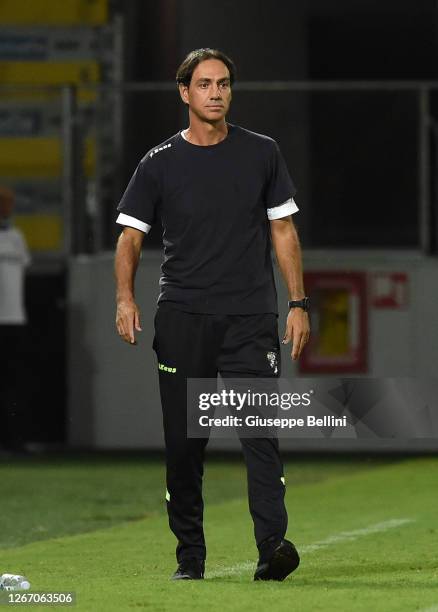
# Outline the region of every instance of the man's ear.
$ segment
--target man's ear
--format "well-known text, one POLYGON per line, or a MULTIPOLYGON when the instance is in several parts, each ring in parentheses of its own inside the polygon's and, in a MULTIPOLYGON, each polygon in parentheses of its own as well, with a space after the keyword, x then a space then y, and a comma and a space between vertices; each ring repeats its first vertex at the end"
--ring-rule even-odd
POLYGON ((182 101, 186 104, 188 104, 188 86, 187 86, 183 84, 179 84, 179 91, 182 101))

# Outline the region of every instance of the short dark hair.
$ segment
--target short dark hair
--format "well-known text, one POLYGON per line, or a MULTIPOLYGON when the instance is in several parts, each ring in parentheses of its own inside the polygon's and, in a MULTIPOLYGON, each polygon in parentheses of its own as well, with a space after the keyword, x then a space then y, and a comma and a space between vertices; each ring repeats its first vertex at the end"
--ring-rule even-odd
POLYGON ((229 57, 219 50, 210 48, 201 48, 192 51, 189 53, 179 67, 176 74, 176 81, 179 86, 181 84, 189 87, 193 73, 198 64, 209 59, 216 59, 222 61, 228 69, 230 74, 230 84, 232 85, 236 76, 236 69, 233 61, 229 57))

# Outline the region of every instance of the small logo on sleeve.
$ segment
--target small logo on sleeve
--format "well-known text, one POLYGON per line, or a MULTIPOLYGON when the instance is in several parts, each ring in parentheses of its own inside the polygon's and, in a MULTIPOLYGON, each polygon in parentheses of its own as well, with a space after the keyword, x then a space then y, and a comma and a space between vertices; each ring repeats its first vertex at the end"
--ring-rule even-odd
POLYGON ((170 143, 165 145, 164 145, 161 147, 154 149, 149 155, 151 159, 156 153, 157 153, 163 150, 171 147, 173 145, 170 143))

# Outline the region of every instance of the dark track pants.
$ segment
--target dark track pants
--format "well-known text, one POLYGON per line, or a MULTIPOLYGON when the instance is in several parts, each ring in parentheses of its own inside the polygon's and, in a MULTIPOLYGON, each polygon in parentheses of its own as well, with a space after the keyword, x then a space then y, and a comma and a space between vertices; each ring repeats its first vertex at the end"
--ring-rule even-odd
MULTIPOLYGON (((155 317, 155 334, 153 346, 159 363, 175 371, 158 369, 166 451, 166 501, 170 528, 178 540, 176 554, 178 562, 191 557, 206 559, 206 549, 203 528, 203 507, 202 488, 204 453, 209 438, 187 438, 187 411, 186 378, 216 378, 219 371, 222 378, 275 377, 280 376, 280 351, 276 315, 271 313, 252 315, 220 315, 187 313, 176 309, 164 301, 158 308, 155 317), (277 356, 276 372, 266 355, 273 351, 277 356)), ((285 488, 277 438, 240 438, 247 471, 249 507, 254 524, 254 532, 260 559, 266 558, 285 535, 287 527, 287 514, 284 502, 285 488)))

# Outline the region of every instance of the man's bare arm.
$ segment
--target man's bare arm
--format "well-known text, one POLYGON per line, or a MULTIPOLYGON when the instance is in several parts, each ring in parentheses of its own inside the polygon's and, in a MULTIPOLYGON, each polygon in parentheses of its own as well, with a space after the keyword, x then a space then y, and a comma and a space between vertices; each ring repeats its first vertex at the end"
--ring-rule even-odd
MULTIPOLYGON (((299 300, 305 297, 303 277, 301 247, 296 229, 291 216, 270 221, 271 237, 277 260, 288 290, 289 300, 299 300)), ((293 344, 291 355, 294 360, 299 357, 310 335, 310 327, 308 314, 300 308, 292 308, 288 314, 283 342, 286 345, 292 338, 293 344)))
POLYGON ((139 230, 129 227, 125 227, 118 240, 116 249, 115 260, 116 294, 117 311, 116 316, 116 325, 119 335, 127 342, 131 344, 136 344, 134 333, 134 328, 141 332, 140 317, 140 313, 137 305, 135 301, 135 276, 141 254, 141 250, 144 234, 139 230))

